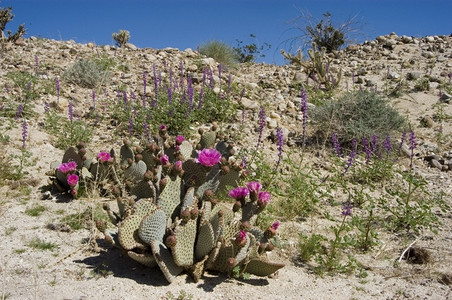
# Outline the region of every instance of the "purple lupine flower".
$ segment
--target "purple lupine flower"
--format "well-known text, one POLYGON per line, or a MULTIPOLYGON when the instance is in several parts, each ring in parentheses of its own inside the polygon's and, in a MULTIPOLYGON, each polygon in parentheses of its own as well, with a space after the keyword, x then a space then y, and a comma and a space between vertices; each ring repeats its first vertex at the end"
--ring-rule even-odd
POLYGON ((73 105, 71 100, 68 105, 68 116, 71 123, 73 122, 73 105))
POLYGON ((399 151, 400 151, 402 147, 405 142, 406 138, 406 132, 404 131, 403 130, 399 146, 399 151))
POLYGON ((284 142, 284 136, 281 128, 278 127, 276 131, 277 143, 278 155, 278 159, 276 165, 276 169, 277 169, 281 161, 282 157, 284 142))
POLYGON ((50 105, 46 100, 44 103, 44 111, 46 114, 49 113, 50 109, 50 105))
POLYGON ((23 110, 23 106, 24 105, 20 104, 19 105, 16 112, 15 120, 16 120, 22 116, 23 110))
POLYGON ((336 153, 338 157, 340 157, 342 156, 340 142, 339 144, 338 138, 336 133, 333 133, 332 136, 332 142, 336 153))
POLYGON ((183 63, 181 60, 179 65, 180 75, 180 89, 183 90, 184 90, 184 72, 183 63))
POLYGON ((219 83, 221 89, 221 79, 222 71, 222 67, 221 62, 218 66, 218 69, 219 83))
POLYGON ((214 82, 213 73, 211 69, 208 69, 209 81, 209 85, 210 89, 213 89, 214 87, 214 82))
POLYGON ((372 153, 373 155, 377 155, 378 143, 378 139, 376 134, 375 133, 372 137, 371 143, 372 149, 372 153))
POLYGON ((241 124, 244 125, 246 115, 246 111, 244 107, 242 110, 241 119, 241 124))
POLYGON ((364 151, 366 155, 366 163, 367 165, 370 161, 372 153, 371 148, 370 150, 368 139, 365 137, 364 137, 362 142, 363 142, 364 151))
POLYGON ((146 107, 146 95, 147 79, 147 75, 146 71, 144 71, 142 76, 143 80, 143 96, 142 103, 143 107, 146 107))
POLYGON ((133 113, 136 119, 138 118, 138 113, 137 106, 133 106, 132 111, 133 109, 133 113))
POLYGON ((245 197, 249 195, 249 189, 245 187, 238 187, 229 191, 228 195, 233 198, 240 201, 245 199, 245 197))
POLYGON ((154 85, 155 99, 153 101, 154 106, 155 106, 158 100, 158 82, 156 69, 156 65, 157 64, 153 63, 153 77, 154 85))
POLYGON ((133 134, 133 132, 134 126, 133 121, 131 117, 129 118, 128 127, 129 135, 132 136, 133 134))
POLYGON ((342 211, 342 216, 347 217, 345 216, 350 216, 352 212, 351 213, 352 206, 349 202, 345 204, 342 211))
POLYGON ((409 140, 409 150, 411 151, 410 154, 411 161, 410 164, 410 168, 414 167, 413 166, 414 149, 416 148, 417 144, 416 138, 415 134, 413 130, 411 130, 409 140))
POLYGON ((128 105, 128 101, 127 92, 125 91, 123 91, 122 95, 123 97, 124 109, 127 109, 128 105))
POLYGON ((133 98, 131 99, 135 101, 136 100, 136 96, 134 92, 132 90, 130 93, 130 97, 133 98))
POLYGON ((303 86, 301 93, 301 97, 302 101, 301 102, 302 120, 302 126, 303 142, 303 146, 305 142, 306 132, 307 114, 307 94, 305 89, 303 86))
POLYGON ((60 90, 60 86, 59 77, 56 77, 55 79, 55 83, 57 95, 57 104, 59 104, 60 90))
POLYGON ((343 175, 347 174, 346 173, 353 163, 355 159, 357 152, 357 144, 356 139, 353 139, 352 142, 352 152, 350 154, 349 158, 347 162, 344 170, 342 174, 343 175))
POLYGON ((26 146, 26 141, 28 134, 28 125, 26 121, 26 119, 23 120, 22 129, 22 148, 25 148, 26 146))
POLYGON ((188 103, 190 107, 190 110, 193 110, 193 107, 194 91, 191 77, 188 77, 187 80, 187 89, 188 99, 188 103))
POLYGON ((266 117, 264 105, 260 107, 259 116, 259 133, 257 145, 257 150, 259 147, 261 142, 264 126, 265 128, 266 121, 266 117))
POLYGON ((388 158, 392 147, 391 142, 390 134, 389 136, 388 134, 383 142, 383 148, 386 152, 386 154, 387 158, 388 158))
POLYGON ((143 129, 146 139, 146 140, 149 144, 150 140, 150 131, 149 126, 147 122, 144 122, 143 125, 143 129))
POLYGON ((172 103, 172 90, 170 86, 166 86, 168 97, 168 102, 170 106, 172 103))
POLYGON ((95 109, 96 107, 96 94, 94 89, 92 92, 92 93, 93 108, 95 109))
POLYGON ((215 165, 220 162, 221 158, 221 153, 219 152, 215 149, 203 149, 198 153, 198 157, 196 161, 203 165, 207 167, 211 167, 215 165))
POLYGON ((173 87, 174 83, 173 82, 173 70, 174 69, 170 68, 169 73, 169 83, 170 87, 173 87))

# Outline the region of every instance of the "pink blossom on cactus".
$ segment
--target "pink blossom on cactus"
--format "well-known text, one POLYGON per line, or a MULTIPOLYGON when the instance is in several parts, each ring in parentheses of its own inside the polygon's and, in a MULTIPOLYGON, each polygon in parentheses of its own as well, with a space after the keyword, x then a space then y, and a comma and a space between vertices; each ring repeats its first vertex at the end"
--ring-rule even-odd
POLYGON ((182 143, 185 139, 183 135, 178 135, 176 138, 176 144, 178 145, 182 144, 182 143))
POLYGON ((167 130, 167 128, 165 124, 161 124, 159 128, 159 130, 163 131, 167 130))
POLYGON ((68 185, 72 188, 76 186, 77 185, 79 180, 79 176, 75 174, 72 174, 67 177, 67 181, 68 185))
POLYGON ((162 165, 165 165, 169 163, 169 159, 167 155, 163 155, 160 157, 160 161, 162 165))
POLYGON ((108 161, 111 157, 110 153, 108 152, 100 152, 97 157, 100 162, 103 163, 108 162, 108 161))
POLYGON ((248 190, 249 188, 250 193, 257 193, 255 194, 259 193, 259 192, 262 187, 262 185, 258 182, 254 181, 247 183, 248 190))
POLYGON ((211 167, 215 165, 220 162, 221 158, 221 153, 214 149, 204 149, 198 153, 198 157, 197 162, 207 167, 211 167))
POLYGON ((73 161, 69 161, 71 162, 63 163, 58 167, 58 169, 59 171, 65 174, 75 171, 77 167, 77 164, 73 161))
POLYGON ((247 238, 247 235, 245 231, 243 230, 241 230, 236 236, 235 242, 237 245, 237 246, 241 247, 245 246, 247 238))
POLYGON ((268 204, 269 204, 271 198, 271 194, 269 192, 261 191, 258 195, 258 203, 267 205, 268 204))
POLYGON ((244 187, 237 187, 230 191, 229 192, 229 196, 237 200, 241 200, 245 198, 245 197, 249 195, 249 191, 248 188, 244 187))
POLYGON ((280 224, 278 221, 275 221, 271 226, 272 229, 277 230, 280 224))

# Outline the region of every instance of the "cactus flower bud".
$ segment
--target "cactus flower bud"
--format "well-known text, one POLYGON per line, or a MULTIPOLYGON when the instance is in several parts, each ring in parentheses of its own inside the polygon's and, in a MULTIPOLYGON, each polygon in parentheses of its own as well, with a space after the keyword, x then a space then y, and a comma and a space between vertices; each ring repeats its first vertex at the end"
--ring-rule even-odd
POLYGON ((198 208, 193 208, 190 212, 191 216, 190 216, 192 220, 194 220, 198 217, 199 213, 199 212, 198 208))
POLYGON ((228 259, 227 262, 229 267, 232 268, 236 266, 237 262, 235 258, 233 257, 232 257, 228 259))
POLYGON ((269 242, 270 243, 267 243, 265 250, 267 251, 271 251, 275 248, 274 247, 273 243, 269 242))
POLYGON ((241 230, 236 236, 235 242, 238 247, 240 248, 246 245, 247 237, 247 235, 245 231, 241 230))
POLYGON ((167 182, 167 178, 161 178, 159 182, 159 186, 161 190, 166 186, 167 182))
POLYGON ((235 212, 236 212, 240 210, 242 206, 241 201, 239 201, 237 200, 234 204, 232 209, 234 213, 235 212))
POLYGON ((183 135, 178 135, 176 138, 176 145, 181 145, 182 143, 185 139, 183 135))
POLYGON ((240 225, 240 228, 243 230, 249 230, 251 227, 251 223, 250 225, 249 221, 245 220, 247 221, 242 221, 240 225))
POLYGON ((189 208, 185 208, 182 212, 181 210, 180 216, 182 220, 187 221, 188 221, 188 218, 189 220, 191 216, 189 208))
POLYGON ((136 162, 137 162, 143 159, 143 158, 142 154, 136 154, 135 157, 136 162))
POLYGON ((173 247, 177 244, 177 240, 175 235, 170 235, 166 238, 165 243, 167 247, 173 247))

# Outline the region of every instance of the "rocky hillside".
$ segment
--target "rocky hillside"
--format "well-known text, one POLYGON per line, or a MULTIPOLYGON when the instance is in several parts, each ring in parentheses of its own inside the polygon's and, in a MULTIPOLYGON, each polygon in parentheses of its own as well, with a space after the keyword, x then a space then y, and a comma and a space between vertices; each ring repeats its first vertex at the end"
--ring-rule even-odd
MULTIPOLYGON (((331 73, 343 73, 339 86, 335 91, 308 95, 308 128, 309 142, 306 149, 301 144, 303 114, 301 110, 301 83, 315 84, 300 67, 288 65, 246 64, 227 70, 219 67, 219 63, 192 50, 138 48, 131 44, 119 49, 109 46, 50 40, 31 37, 6 46, 0 56, 0 130, 2 146, 0 172, 6 173, 8 163, 27 176, 20 180, 1 180, 0 231, 4 247, 0 249, 0 293, 3 299, 95 299, 100 297, 118 299, 141 299, 150 295, 163 299, 171 299, 170 294, 187 293, 197 299, 263 299, 272 296, 279 299, 344 299, 361 298, 384 299, 444 299, 451 297, 450 248, 451 212, 434 209, 442 224, 437 235, 430 233, 399 235, 386 232, 381 234, 380 242, 373 252, 358 255, 368 274, 366 278, 338 276, 321 278, 299 263, 297 246, 299 233, 308 232, 316 225, 325 230, 331 225, 323 216, 307 219, 283 220, 281 236, 287 244, 277 254, 288 264, 273 278, 252 278, 247 281, 235 281, 225 277, 207 276, 203 282, 195 284, 183 277, 168 287, 160 275, 126 259, 121 253, 93 247, 92 228, 71 229, 63 217, 91 218, 81 213, 95 205, 91 198, 62 203, 51 192, 43 193, 48 185, 47 172, 52 161, 61 161, 63 150, 56 147, 55 139, 46 129, 45 111, 51 106, 66 117, 72 104, 74 119, 86 118, 95 98, 99 105, 106 105, 120 93, 135 101, 154 98, 154 80, 163 80, 181 73, 191 78, 195 92, 201 93, 205 68, 211 70, 214 92, 220 95, 228 91, 228 82, 232 83, 232 99, 238 105, 235 117, 220 126, 236 139, 238 147, 251 148, 256 146, 259 127, 259 112, 262 105, 266 110, 266 122, 264 130, 264 158, 272 165, 277 157, 276 129, 281 128, 285 138, 284 152, 306 155, 306 164, 314 166, 327 178, 332 166, 330 143, 326 147, 317 147, 314 123, 309 118, 309 111, 315 108, 319 101, 335 101, 349 90, 371 89, 389 97, 391 103, 407 120, 417 137, 413 166, 416 174, 427 181, 427 190, 433 193, 441 192, 446 202, 451 206, 452 184, 452 110, 450 84, 452 80, 452 36, 407 37, 392 33, 358 45, 353 45, 329 55, 331 73), (65 72, 84 59, 97 60, 105 64, 109 74, 95 85, 77 83, 77 78, 68 81, 65 72), (429 251, 431 257, 426 264, 399 266, 402 252, 414 241, 429 251), (20 102, 33 98, 33 116, 27 120, 27 136, 23 138, 23 124, 15 118, 20 102), (58 245, 54 251, 40 251, 30 246, 32 237, 58 245), (23 159, 21 149, 25 142, 31 157, 23 159), (42 206, 42 211, 33 216, 32 210, 42 206), (30 78, 34 80, 32 88, 26 89, 30 78)), ((90 147, 94 153, 121 144, 118 128, 126 130, 127 125, 107 121, 95 129, 90 147)), ((346 196, 332 191, 331 198, 319 204, 331 212, 331 201, 345 201, 346 196)), ((402 170, 409 170, 411 151, 407 146, 402 149, 406 155, 398 162, 402 170)), ((194 122, 192 142, 197 140, 196 128, 212 126, 194 122)))

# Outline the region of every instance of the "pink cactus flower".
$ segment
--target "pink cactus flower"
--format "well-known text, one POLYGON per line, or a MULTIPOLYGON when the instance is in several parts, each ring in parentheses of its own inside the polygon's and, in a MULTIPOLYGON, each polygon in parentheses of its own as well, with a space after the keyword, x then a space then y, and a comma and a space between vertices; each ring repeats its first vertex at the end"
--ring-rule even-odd
POLYGON ((248 190, 249 188, 250 193, 257 193, 255 194, 259 193, 259 192, 262 187, 262 185, 258 182, 254 181, 247 183, 248 190))
POLYGON ((207 167, 211 167, 215 165, 220 162, 221 158, 221 155, 217 150, 213 149, 204 149, 198 153, 198 157, 197 162, 207 167))
POLYGON ((272 229, 277 230, 280 224, 278 221, 275 221, 271 226, 272 229))
POLYGON ((167 129, 166 125, 165 124, 161 124, 159 128, 159 130, 164 131, 168 130, 167 129))
POLYGON ((229 192, 229 196, 237 200, 242 200, 247 196, 249 195, 249 191, 248 188, 244 187, 237 187, 230 191, 229 192))
POLYGON ((247 235, 245 231, 243 230, 241 230, 236 236, 235 242, 237 245, 237 246, 241 247, 245 246, 247 238, 247 235))
POLYGON ((266 205, 270 203, 271 195, 270 193, 264 191, 260 191, 258 195, 258 204, 266 206, 264 205, 266 205))
POLYGON ((178 135, 176 138, 176 144, 178 145, 182 144, 182 143, 185 139, 183 135, 178 135))
POLYGON ((108 152, 100 152, 97 157, 98 159, 101 163, 105 163, 108 162, 111 157, 110 153, 108 152))
POLYGON ((169 159, 167 155, 164 155, 160 157, 160 161, 163 166, 168 164, 169 163, 169 159))
POLYGON ((72 172, 76 170, 77 166, 77 164, 73 161, 69 161, 71 162, 63 163, 58 167, 58 169, 59 171, 65 174, 71 173, 72 172))
POLYGON ((76 186, 77 185, 79 180, 79 176, 75 174, 72 174, 67 177, 67 181, 68 185, 72 188, 76 186))
POLYGON ((183 170, 182 167, 183 169, 183 165, 181 160, 179 160, 175 162, 173 166, 174 169, 179 172, 183 170))

